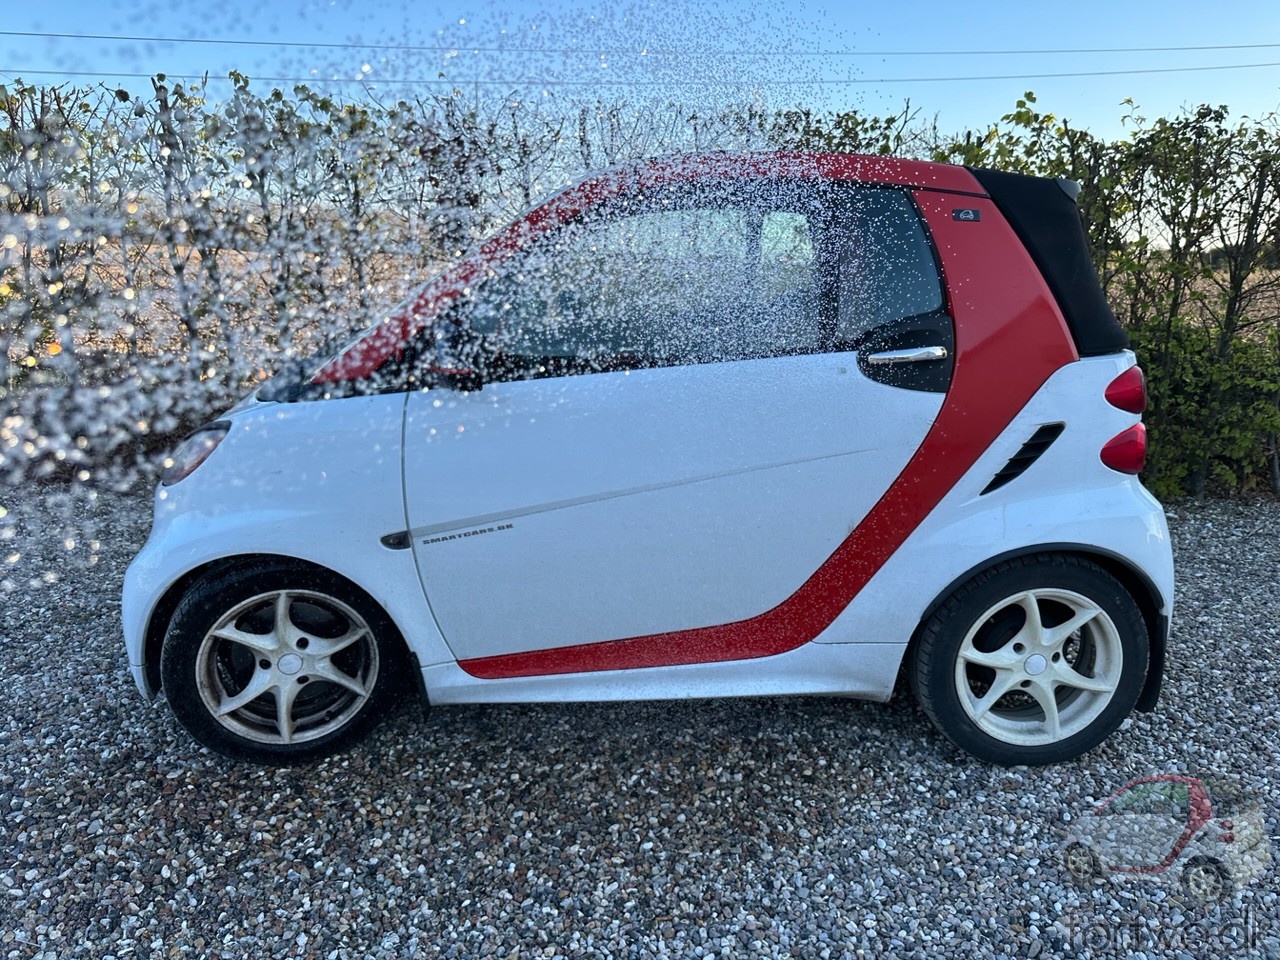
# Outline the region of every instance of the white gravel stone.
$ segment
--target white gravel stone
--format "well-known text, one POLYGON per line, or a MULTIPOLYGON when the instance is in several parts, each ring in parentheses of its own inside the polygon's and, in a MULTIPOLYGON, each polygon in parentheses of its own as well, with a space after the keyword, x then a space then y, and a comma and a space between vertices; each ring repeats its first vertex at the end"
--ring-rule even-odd
POLYGON ((6 686, 0 738, 0 957, 478 957, 801 956, 836 957, 1280 956, 1280 901, 1274 869, 1220 905, 1185 901, 1175 886, 1139 879, 1076 885, 1060 866, 1058 851, 1067 822, 1136 776, 1169 772, 1233 776, 1261 802, 1273 838, 1280 795, 1280 505, 1272 501, 1181 503, 1170 508, 1181 588, 1162 702, 1081 761, 1049 768, 1005 770, 976 763, 935 734, 907 695, 886 706, 819 698, 602 705, 403 708, 356 752, 301 768, 278 770, 233 765, 196 747, 160 704, 141 701, 127 672, 118 626, 120 578, 148 529, 148 496, 33 489, 0 494, 5 589, 0 590, 0 661, 6 686))

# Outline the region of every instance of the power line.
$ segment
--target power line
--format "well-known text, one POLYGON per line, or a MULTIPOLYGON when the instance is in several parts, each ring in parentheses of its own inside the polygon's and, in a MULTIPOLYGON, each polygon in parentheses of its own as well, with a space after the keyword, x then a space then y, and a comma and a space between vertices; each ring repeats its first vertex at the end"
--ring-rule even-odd
MULTIPOLYGON (((628 81, 628 80, 561 80, 549 79, 498 80, 489 78, 377 78, 372 75, 353 78, 311 76, 311 77, 249 76, 248 79, 265 83, 329 83, 379 85, 445 86, 454 88, 473 86, 555 87, 555 86, 579 86, 579 87, 680 87, 680 86, 839 86, 895 83, 967 82, 967 81, 1031 80, 1215 71, 1280 67, 1280 61, 1186 67, 1140 68, 1101 71, 914 77, 880 77, 880 78, 758 80, 682 79, 654 81, 628 81)), ((202 80, 202 75, 172 74, 160 71, 156 73, 0 68, 0 73, 15 78, 34 74, 36 76, 151 79, 159 73, 177 80, 202 80)), ((210 80, 226 80, 225 77, 209 77, 210 80)))
POLYGON ((661 56, 695 54, 701 56, 788 57, 945 56, 979 56, 1183 52, 1267 49, 1280 48, 1280 43, 1160 46, 982 50, 826 50, 812 51, 790 50, 703 50, 696 48, 677 48, 652 50, 645 48, 543 47, 514 46, 432 45, 238 39, 87 34, 26 31, 0 31, 0 36, 35 38, 167 43, 322 49, 384 50, 401 52, 476 53, 545 53, 556 54, 661 56))

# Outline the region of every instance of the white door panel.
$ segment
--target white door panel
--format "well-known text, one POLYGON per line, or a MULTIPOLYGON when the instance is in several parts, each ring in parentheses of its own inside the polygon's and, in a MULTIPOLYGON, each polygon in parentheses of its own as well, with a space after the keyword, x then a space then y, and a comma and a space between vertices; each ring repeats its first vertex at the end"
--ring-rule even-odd
POLYGON ((418 537, 422 567, 429 583, 459 587, 433 590, 434 611, 446 630, 464 639, 467 656, 482 656, 693 628, 736 620, 772 607, 792 593, 826 559, 870 505, 857 498, 833 498, 830 493, 850 477, 854 454, 673 486, 503 519, 512 526, 485 536, 422 544, 431 538, 418 537), (487 581, 503 585, 480 603, 461 585, 487 581), (539 600, 558 597, 554 606, 539 600), (810 505, 793 511, 793 502, 810 505))
POLYGON ((405 435, 406 504, 417 558, 434 615, 459 659, 595 642, 737 621, 766 611, 790 595, 835 549, 904 467, 938 413, 942 395, 876 384, 859 374, 853 353, 752 360, 491 384, 469 395, 437 390, 410 396, 405 435))

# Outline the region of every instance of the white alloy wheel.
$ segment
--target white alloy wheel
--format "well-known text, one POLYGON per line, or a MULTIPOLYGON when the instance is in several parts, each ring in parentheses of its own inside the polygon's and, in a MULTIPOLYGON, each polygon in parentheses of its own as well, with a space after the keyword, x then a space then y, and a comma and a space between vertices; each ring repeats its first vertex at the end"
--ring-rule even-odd
POLYGON ((1088 728, 1110 704, 1123 673, 1124 653, 1117 628, 1106 612, 1095 602, 1076 592, 1060 589, 1023 590, 992 605, 969 630, 961 644, 955 667, 956 690, 965 712, 984 733, 1010 744, 1032 746, 1051 744, 1076 735, 1088 728))
POLYGON ((1151 640, 1147 621, 1132 592, 1109 572, 1083 556, 1046 554, 1006 560, 972 577, 935 606, 914 638, 907 666, 916 697, 935 725, 954 743, 983 760, 1006 765, 1054 763, 1072 759, 1097 746, 1117 729, 1135 706, 1146 678, 1151 640))
POLYGON ((398 631, 381 607, 359 588, 332 572, 279 560, 235 566, 191 584, 170 618, 161 653, 162 687, 177 719, 200 743, 229 757, 265 763, 298 763, 326 756, 351 745, 398 700, 412 674, 411 662, 398 631))
POLYGON ((258 743, 287 745, 318 739, 342 727, 362 709, 377 681, 379 666, 378 651, 369 626, 355 611, 338 599, 305 589, 266 592, 234 606, 204 636, 196 659, 197 683, 203 703, 217 720, 234 733, 258 743))

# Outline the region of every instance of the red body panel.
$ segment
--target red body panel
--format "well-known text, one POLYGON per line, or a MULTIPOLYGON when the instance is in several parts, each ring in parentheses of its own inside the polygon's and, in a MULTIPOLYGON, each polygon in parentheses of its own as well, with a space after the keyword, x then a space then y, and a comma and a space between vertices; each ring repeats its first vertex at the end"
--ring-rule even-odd
MULTIPOLYGON (((747 620, 689 630, 460 661, 460 666, 474 677, 489 679, 739 660, 781 654, 808 642, 825 630, 999 435, 1053 372, 1078 358, 1064 320, 1042 278, 1015 234, 990 200, 920 189, 913 193, 938 249, 956 331, 954 377, 938 418, 909 463, 859 525, 794 594, 773 608, 747 620), (961 206, 980 213, 979 219, 955 220, 952 211, 961 206)), ((847 157, 848 167, 819 157, 825 175, 885 182, 913 182, 929 174, 930 186, 971 191, 976 182, 961 168, 847 157)))

